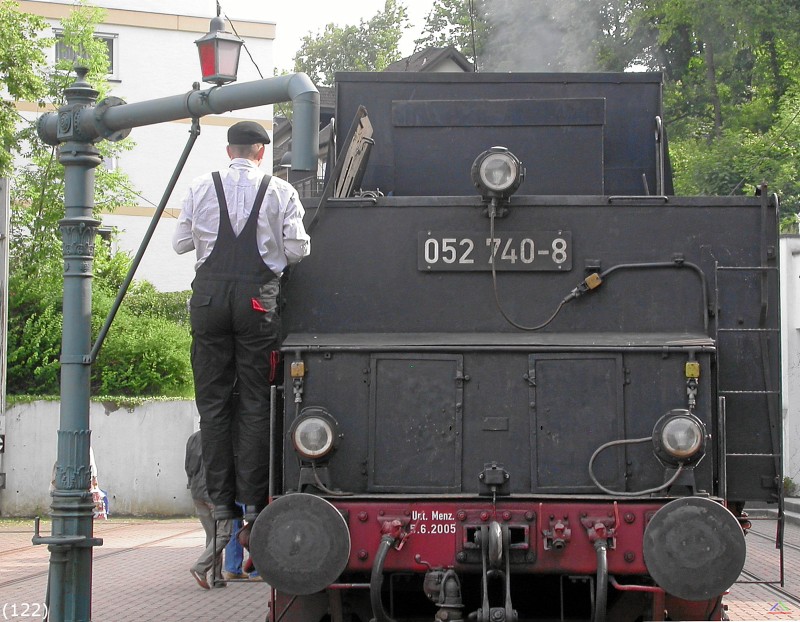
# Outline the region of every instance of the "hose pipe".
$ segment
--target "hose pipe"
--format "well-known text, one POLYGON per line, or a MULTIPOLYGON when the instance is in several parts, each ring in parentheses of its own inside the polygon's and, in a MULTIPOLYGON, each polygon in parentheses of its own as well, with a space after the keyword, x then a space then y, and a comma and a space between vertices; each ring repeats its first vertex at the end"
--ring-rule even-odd
POLYGON ((389 551, 394 545, 396 541, 393 536, 387 534, 382 537, 377 551, 372 569, 370 583, 370 601, 374 616, 371 622, 395 622, 386 612, 382 604, 381 594, 383 579, 383 569, 385 561, 389 551))
POLYGON ((594 542, 594 547, 596 551, 597 567, 596 585, 594 615, 591 622, 605 622, 606 616, 608 584, 607 545, 605 540, 599 539, 594 542))

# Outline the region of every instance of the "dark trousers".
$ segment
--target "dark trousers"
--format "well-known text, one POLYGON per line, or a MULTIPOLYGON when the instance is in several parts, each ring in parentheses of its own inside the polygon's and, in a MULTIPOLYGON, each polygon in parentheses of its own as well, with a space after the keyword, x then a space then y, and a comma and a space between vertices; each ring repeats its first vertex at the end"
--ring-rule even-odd
POLYGON ((238 503, 249 505, 264 505, 267 499, 269 472, 269 388, 270 352, 276 348, 280 329, 277 301, 279 282, 276 278, 266 284, 216 280, 195 279, 190 307, 193 342, 191 354, 197 407, 200 414, 200 426, 208 492, 215 505, 238 503), (237 395, 234 400, 234 385, 237 395))

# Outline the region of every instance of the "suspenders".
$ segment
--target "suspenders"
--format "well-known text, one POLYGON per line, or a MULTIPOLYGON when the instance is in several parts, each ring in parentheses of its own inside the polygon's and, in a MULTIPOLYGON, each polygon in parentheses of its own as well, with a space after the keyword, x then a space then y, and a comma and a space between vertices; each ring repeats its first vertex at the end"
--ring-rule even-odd
MULTIPOLYGON (((213 171, 212 176, 220 208, 226 213, 228 213, 227 203, 225 197, 220 175, 218 171, 213 171)), ((261 181, 252 209, 259 212, 269 183, 271 179, 271 175, 265 174, 261 181)))

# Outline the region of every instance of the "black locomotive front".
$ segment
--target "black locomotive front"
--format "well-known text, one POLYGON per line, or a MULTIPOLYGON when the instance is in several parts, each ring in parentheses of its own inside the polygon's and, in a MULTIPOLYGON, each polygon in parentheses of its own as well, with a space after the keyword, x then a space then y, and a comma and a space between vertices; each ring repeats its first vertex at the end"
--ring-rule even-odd
POLYGON ((672 619, 722 619, 721 595, 737 578, 745 557, 743 506, 748 501, 776 502, 780 493, 779 341, 776 201, 770 197, 671 197, 658 75, 340 74, 336 117, 357 119, 341 132, 342 156, 319 208, 308 209, 315 252, 294 270, 286 286, 284 408, 273 424, 273 496, 253 528, 252 549, 256 564, 274 589, 272 619, 448 620, 672 619))

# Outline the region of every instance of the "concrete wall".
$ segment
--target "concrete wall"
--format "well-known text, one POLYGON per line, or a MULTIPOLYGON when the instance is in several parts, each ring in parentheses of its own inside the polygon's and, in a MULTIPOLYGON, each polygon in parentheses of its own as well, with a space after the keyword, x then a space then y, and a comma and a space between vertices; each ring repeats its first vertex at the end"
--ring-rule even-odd
MULTIPOLYGON (((185 446, 187 438, 199 426, 199 418, 193 401, 175 402, 150 402, 129 410, 92 402, 90 409, 90 425, 100 487, 108 493, 111 515, 190 515, 194 511, 184 469, 185 446)), ((39 402, 14 406, 0 417, 0 432, 5 434, 5 451, 0 456, 0 470, 6 475, 6 488, 0 491, 0 516, 30 516, 49 513, 50 502, 49 487, 57 454, 57 431, 59 427, 59 402, 39 402)))
POLYGON ((784 444, 784 467, 785 475, 791 478, 796 484, 800 484, 800 235, 783 235, 780 240, 781 264, 782 332, 782 380, 783 402, 784 444))

